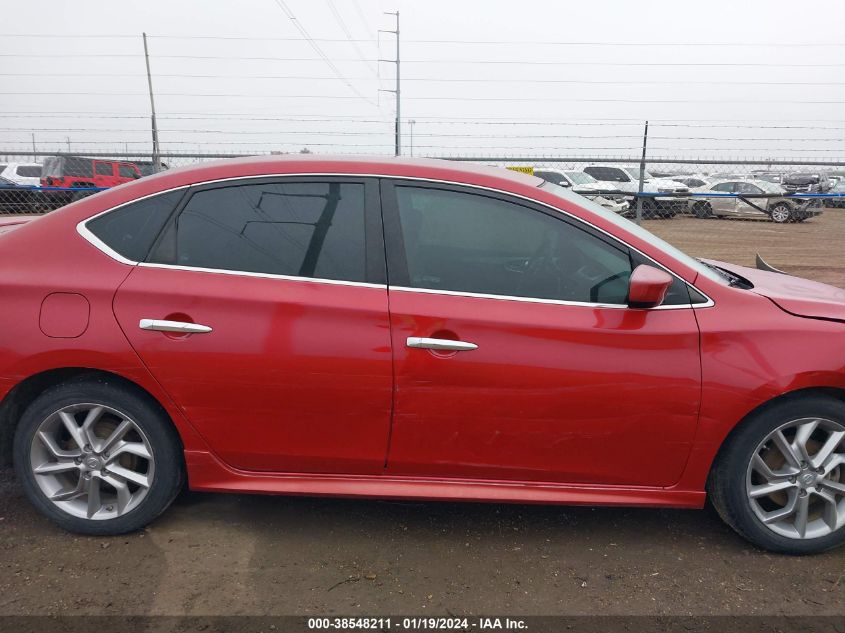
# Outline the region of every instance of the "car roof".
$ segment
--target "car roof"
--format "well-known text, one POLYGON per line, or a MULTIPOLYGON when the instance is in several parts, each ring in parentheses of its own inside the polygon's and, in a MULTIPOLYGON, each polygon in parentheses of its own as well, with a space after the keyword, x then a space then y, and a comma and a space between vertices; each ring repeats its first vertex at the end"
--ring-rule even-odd
POLYGON ((234 158, 171 169, 142 179, 144 181, 173 187, 229 178, 299 174, 327 175, 338 174, 345 175, 378 176, 446 181, 509 189, 515 186, 536 187, 545 182, 539 177, 495 166, 441 159, 368 156, 288 155, 234 158))

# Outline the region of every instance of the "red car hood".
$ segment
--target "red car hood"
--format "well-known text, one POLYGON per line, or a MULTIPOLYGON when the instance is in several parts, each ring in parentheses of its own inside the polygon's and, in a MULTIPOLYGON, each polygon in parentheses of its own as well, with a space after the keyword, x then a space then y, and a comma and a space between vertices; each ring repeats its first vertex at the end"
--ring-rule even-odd
POLYGON ((800 316, 845 321, 845 290, 833 286, 783 274, 769 272, 716 261, 707 262, 725 269, 745 278, 753 284, 753 292, 768 298, 785 311, 800 316))

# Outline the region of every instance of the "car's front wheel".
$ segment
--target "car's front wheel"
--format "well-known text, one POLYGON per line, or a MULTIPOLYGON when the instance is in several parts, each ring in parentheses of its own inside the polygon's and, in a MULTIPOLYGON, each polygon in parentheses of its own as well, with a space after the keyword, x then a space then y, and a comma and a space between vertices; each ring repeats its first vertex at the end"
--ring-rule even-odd
POLYGON ((792 218, 792 210, 788 205, 782 204, 778 204, 771 209, 770 214, 772 221, 776 223, 784 223, 789 222, 792 218))
POLYGON ((31 502, 44 514, 69 531, 97 535, 119 534, 139 529, 157 517, 173 500, 180 488, 182 480, 182 458, 177 434, 163 411, 134 389, 103 378, 78 381, 59 385, 44 392, 25 411, 16 430, 14 452, 16 474, 31 502))
POLYGON ((831 398, 815 396, 784 401, 754 414, 732 436, 721 452, 711 473, 708 488, 712 502, 723 519, 740 534, 762 548, 786 554, 808 554, 822 552, 845 542, 845 403, 831 398))

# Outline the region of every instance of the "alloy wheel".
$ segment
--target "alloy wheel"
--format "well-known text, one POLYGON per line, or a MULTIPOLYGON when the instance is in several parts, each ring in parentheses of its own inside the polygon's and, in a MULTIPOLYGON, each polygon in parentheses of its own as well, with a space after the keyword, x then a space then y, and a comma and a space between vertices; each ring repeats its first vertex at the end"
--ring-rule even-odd
POLYGON ((142 430, 132 419, 115 409, 101 404, 86 403, 66 406, 48 416, 39 426, 32 440, 30 451, 30 467, 37 485, 49 501, 65 512, 76 517, 98 520, 112 519, 130 512, 141 503, 152 485, 155 465, 150 442, 142 430))
POLYGON ((748 501, 755 515, 770 530, 782 536, 793 539, 808 539, 826 536, 845 525, 845 431, 845 427, 831 420, 816 418, 802 418, 787 423, 774 430, 755 449, 747 469, 746 490, 748 501))
POLYGON ((772 209, 771 214, 772 220, 777 223, 784 223, 788 221, 790 217, 790 212, 789 208, 783 205, 778 205, 772 209))

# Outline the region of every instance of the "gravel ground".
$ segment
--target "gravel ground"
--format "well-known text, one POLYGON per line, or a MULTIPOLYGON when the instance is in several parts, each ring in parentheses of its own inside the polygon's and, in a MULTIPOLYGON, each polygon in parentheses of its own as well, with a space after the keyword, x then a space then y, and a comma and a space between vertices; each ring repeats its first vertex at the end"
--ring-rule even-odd
MULTIPOLYGON (((684 511, 470 504, 411 503, 184 493, 167 513, 145 531, 121 537, 95 538, 68 535, 37 514, 24 499, 9 470, 0 472, 0 615, 69 615, 408 614, 461 614, 748 615, 845 615, 845 548, 813 558, 784 557, 756 551, 723 525, 712 511, 684 511)), ((648 222, 648 227, 691 253, 753 266, 754 251, 791 272, 845 287, 845 260, 842 256, 845 212, 833 211, 801 225, 777 226, 764 222, 699 220, 688 218, 648 222)))

